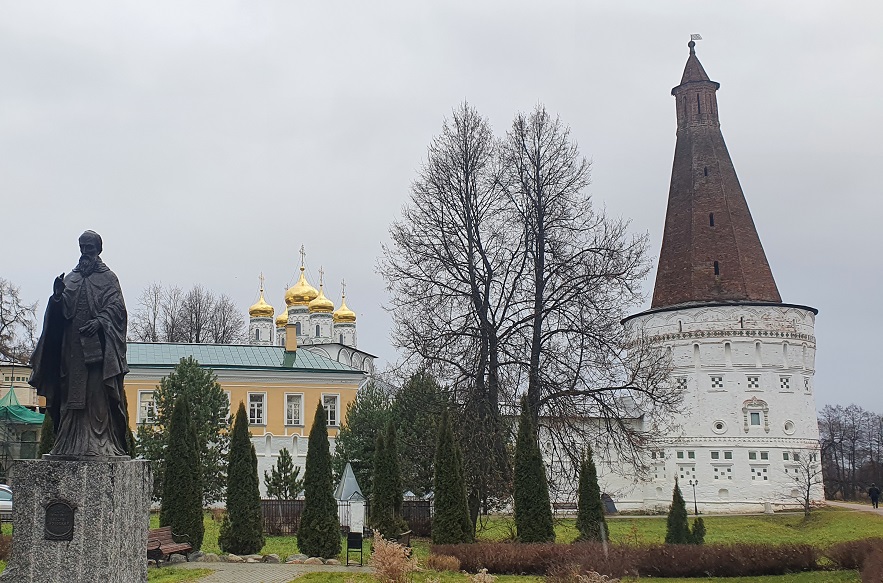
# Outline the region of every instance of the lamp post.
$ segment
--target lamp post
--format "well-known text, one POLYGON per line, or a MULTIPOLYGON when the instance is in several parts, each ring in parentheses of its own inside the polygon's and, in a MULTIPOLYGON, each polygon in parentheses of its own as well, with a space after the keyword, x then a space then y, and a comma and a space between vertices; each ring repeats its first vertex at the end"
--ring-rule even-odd
POLYGON ((693 490, 694 498, 694 512, 698 517, 698 509, 696 495, 696 487, 699 483, 698 478, 694 479, 689 479, 688 484, 692 486, 693 490))

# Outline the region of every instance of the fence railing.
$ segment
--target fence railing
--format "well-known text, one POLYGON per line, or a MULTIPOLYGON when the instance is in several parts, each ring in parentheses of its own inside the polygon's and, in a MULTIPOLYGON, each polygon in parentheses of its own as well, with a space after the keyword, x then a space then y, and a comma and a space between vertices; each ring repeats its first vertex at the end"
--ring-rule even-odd
MULTIPOLYGON (((261 499, 262 520, 264 532, 270 535, 291 535, 297 533, 305 505, 303 499, 287 500, 261 499)), ((432 503, 427 500, 405 500, 403 508, 402 516, 415 536, 430 536, 432 523, 432 503)), ((370 514, 370 506, 367 500, 354 503, 347 501, 338 501, 338 514, 342 532, 353 530, 352 526, 360 525, 364 529, 364 522, 370 514), (358 504, 361 508, 355 509, 352 504, 358 504)))

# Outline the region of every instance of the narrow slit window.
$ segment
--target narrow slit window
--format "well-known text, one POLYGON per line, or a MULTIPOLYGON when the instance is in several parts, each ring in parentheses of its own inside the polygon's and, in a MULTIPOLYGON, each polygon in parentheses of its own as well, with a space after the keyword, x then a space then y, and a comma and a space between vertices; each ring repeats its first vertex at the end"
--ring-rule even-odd
POLYGON ((700 96, 697 92, 697 114, 700 115, 701 115, 701 103, 700 96))
POLYGON ((714 227, 715 225, 714 219, 714 215, 713 213, 709 213, 709 222, 711 227, 714 227))
POLYGON ((708 177, 708 171, 707 167, 704 167, 704 176, 708 177))
POLYGON ((713 268, 714 266, 714 274, 717 275, 715 276, 720 275, 719 263, 718 261, 714 261, 713 268))

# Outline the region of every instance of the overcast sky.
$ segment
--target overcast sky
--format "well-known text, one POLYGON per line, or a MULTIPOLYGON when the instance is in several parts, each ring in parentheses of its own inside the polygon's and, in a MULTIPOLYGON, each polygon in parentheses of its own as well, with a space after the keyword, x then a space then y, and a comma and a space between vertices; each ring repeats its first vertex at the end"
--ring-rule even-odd
POLYGON ((55 275, 76 265, 76 236, 89 227, 104 236, 104 261, 119 275, 131 312, 143 287, 154 281, 188 287, 197 282, 234 298, 244 311, 257 299, 258 273, 266 274, 267 300, 278 309, 299 265, 298 247, 306 245, 308 274, 315 286, 320 265, 327 274, 327 295, 339 304, 341 278, 347 280, 349 306, 358 313, 359 348, 393 361, 384 284, 374 269, 390 224, 409 197, 409 186, 433 136, 458 102, 469 100, 502 135, 515 113, 541 102, 570 126, 583 154, 593 162, 592 198, 612 214, 630 217, 635 232, 649 232, 654 259, 660 247, 675 138, 675 111, 670 89, 680 81, 690 33, 703 34, 696 51, 710 77, 718 82, 721 126, 784 301, 818 307, 817 405, 853 402, 880 411, 878 327, 883 319, 881 166, 883 118, 883 4, 876 2, 762 1, 498 2, 223 2, 92 2, 0 2, 0 219, 3 236, 0 275, 20 285, 25 297, 44 306, 55 275))

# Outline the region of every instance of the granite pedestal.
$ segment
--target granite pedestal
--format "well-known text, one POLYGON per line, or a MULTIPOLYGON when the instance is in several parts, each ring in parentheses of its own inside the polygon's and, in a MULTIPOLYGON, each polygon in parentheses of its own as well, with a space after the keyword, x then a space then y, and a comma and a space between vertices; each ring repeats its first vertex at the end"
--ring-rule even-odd
POLYGON ((13 516, 14 530, 12 555, 6 569, 0 576, 1 583, 145 583, 147 578, 146 549, 152 479, 148 461, 123 459, 112 461, 16 460, 13 465, 13 516))

